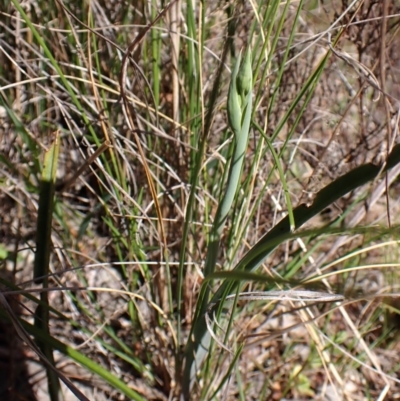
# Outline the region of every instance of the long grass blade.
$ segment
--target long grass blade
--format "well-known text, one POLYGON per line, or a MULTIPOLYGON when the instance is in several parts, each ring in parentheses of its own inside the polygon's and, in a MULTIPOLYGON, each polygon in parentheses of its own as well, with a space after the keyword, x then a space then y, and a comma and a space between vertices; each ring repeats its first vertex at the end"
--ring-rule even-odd
MULTIPOLYGON (((377 178, 379 174, 388 170, 400 162, 400 145, 395 145, 385 164, 377 165, 370 163, 360 166, 341 176, 319 191, 311 205, 302 204, 296 207, 293 211, 296 227, 300 227, 306 222, 344 195, 377 178)), ((199 313, 199 307, 185 353, 186 360, 183 383, 188 383, 184 389, 186 398, 196 378, 196 374, 208 352, 211 340, 211 336, 207 329, 204 313, 199 313)), ((256 243, 236 266, 232 273, 239 271, 252 272, 257 269, 274 249, 285 240, 285 236, 292 234, 289 216, 286 216, 272 229, 256 243)), ((228 295, 233 294, 235 290, 241 283, 227 279, 217 291, 210 302, 210 306, 225 299, 228 295)))
MULTIPOLYGON (((48 278, 51 249, 51 236, 54 202, 55 184, 60 144, 59 133, 57 132, 53 143, 45 154, 39 196, 39 203, 37 225, 37 232, 36 249, 34 265, 34 282, 39 283, 43 283, 43 288, 48 288, 48 278)), ((41 304, 37 307, 35 315, 35 325, 49 334, 49 310, 48 291, 43 291, 40 296, 41 300, 41 304)), ((58 401, 60 389, 59 379, 56 372, 52 369, 46 366, 47 373, 49 394, 52 401, 58 401)), ((46 342, 38 341, 38 345, 41 350, 51 365, 55 366, 53 351, 52 347, 46 342)))

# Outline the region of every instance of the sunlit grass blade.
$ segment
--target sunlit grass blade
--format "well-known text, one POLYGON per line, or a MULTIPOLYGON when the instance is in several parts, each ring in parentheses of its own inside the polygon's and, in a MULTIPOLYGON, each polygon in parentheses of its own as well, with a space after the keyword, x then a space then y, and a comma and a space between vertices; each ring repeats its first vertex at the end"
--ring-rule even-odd
MULTIPOLYGON (((180 313, 182 306, 182 290, 181 292, 184 276, 184 265, 187 257, 186 250, 189 235, 191 228, 191 224, 194 212, 196 195, 200 172, 203 164, 203 160, 206 149, 207 141, 211 132, 214 115, 213 112, 215 110, 218 99, 218 93, 220 88, 224 66, 231 40, 227 40, 224 46, 222 55, 221 55, 218 69, 216 72, 207 106, 208 111, 204 120, 204 130, 198 138, 197 151, 193 156, 192 166, 190 180, 190 190, 186 209, 181 248, 179 259, 178 282, 178 294, 177 298, 178 306, 178 313, 180 313)), ((180 327, 178 327, 178 333, 180 336, 180 327)))
MULTIPOLYGON (((396 145, 389 156, 387 162, 383 165, 366 164, 356 168, 332 182, 317 193, 313 203, 309 206, 302 204, 293 209, 293 215, 297 227, 301 227, 302 225, 345 194, 375 179, 379 174, 400 162, 400 145, 396 145)), ((286 216, 271 230, 255 244, 237 265, 231 273, 234 277, 236 271, 254 272, 273 250, 291 235, 291 228, 289 216, 286 216)), ((205 315, 203 310, 195 316, 195 321, 186 351, 187 364, 185 366, 184 377, 188 384, 195 380, 196 372, 207 354, 210 344, 211 336, 206 327, 205 320, 205 315)), ((216 292, 211 301, 211 305, 223 300, 228 295, 233 293, 240 283, 226 279, 216 292)), ((204 286, 209 285, 205 282, 204 286)))
MULTIPOLYGON (((365 7, 365 2, 352 0, 342 6, 314 1, 190 2, 153 0, 146 2, 77 2, 35 0, 30 7, 19 0, 8 0, 0 21, 0 297, 4 310, 0 317, 0 332, 18 332, 24 341, 0 335, 3 365, 11 369, 4 399, 19 398, 21 380, 33 394, 43 391, 55 401, 59 390, 48 385, 60 378, 80 400, 108 398, 206 400, 211 399, 324 399, 326 391, 345 389, 348 399, 393 399, 399 387, 394 353, 398 299, 398 250, 400 150, 397 145, 400 116, 396 102, 396 48, 399 16, 390 1, 381 7, 365 7), (56 130, 62 145, 58 159, 56 193, 43 194, 43 155, 53 150, 51 141, 56 130), (314 302, 288 296, 296 291, 318 292, 322 297, 314 302), (29 376, 31 363, 41 364, 42 375, 29 376), (364 369, 375 369, 373 382, 363 380, 364 369), (67 364, 82 372, 84 377, 71 376, 67 364), (321 301, 341 293, 346 299, 337 298, 329 305, 321 301), (385 365, 376 363, 384 353, 385 365)), ((53 186, 55 164, 48 177, 53 186)))

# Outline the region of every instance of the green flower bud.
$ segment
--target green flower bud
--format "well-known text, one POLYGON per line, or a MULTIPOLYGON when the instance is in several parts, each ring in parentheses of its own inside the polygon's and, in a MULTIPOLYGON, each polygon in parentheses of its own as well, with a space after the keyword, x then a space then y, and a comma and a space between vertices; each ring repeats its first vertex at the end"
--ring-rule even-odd
POLYGON ((228 115, 228 120, 231 128, 235 136, 236 136, 240 133, 241 129, 242 110, 241 107, 242 103, 240 94, 238 93, 237 84, 237 77, 239 69, 241 59, 241 55, 239 53, 232 75, 228 95, 227 109, 228 115))
POLYGON ((251 56, 251 52, 250 48, 248 48, 245 55, 244 59, 240 67, 237 77, 237 87, 238 93, 241 98, 241 105, 244 106, 247 95, 252 89, 252 75, 251 56))

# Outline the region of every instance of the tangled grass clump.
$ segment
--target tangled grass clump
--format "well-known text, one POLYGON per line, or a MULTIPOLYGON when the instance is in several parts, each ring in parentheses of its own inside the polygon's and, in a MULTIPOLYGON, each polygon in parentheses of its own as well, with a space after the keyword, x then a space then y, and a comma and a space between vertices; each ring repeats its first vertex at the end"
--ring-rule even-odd
POLYGON ((5 370, 0 363, 0 399, 77 399, 116 400, 185 400, 394 399, 399 392, 398 363, 398 176, 400 172, 398 55, 399 17, 394 2, 370 0, 319 2, 303 0, 296 3, 273 0, 265 2, 122 2, 23 1, 9 0, 0 9, 0 230, 1 302, 0 326, 6 328, 0 342, 5 370))

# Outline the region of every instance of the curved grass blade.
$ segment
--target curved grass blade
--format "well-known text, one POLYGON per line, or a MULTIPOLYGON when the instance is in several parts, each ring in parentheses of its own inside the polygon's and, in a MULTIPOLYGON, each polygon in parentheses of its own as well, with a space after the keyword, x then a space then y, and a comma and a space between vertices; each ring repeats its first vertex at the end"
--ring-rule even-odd
MULTIPOLYGON (((400 162, 400 143, 393 148, 385 164, 375 165, 370 163, 360 166, 341 176, 319 191, 311 205, 301 204, 293 210, 293 216, 297 227, 301 227, 306 222, 343 196, 378 177, 379 174, 388 170, 400 162)), ((205 314, 198 305, 192 329, 185 352, 185 365, 183 375, 183 391, 186 399, 195 380, 197 372, 208 352, 211 341, 211 336, 206 327, 205 314)), ((254 245, 233 270, 232 275, 241 271, 252 272, 257 269, 274 249, 291 235, 289 216, 286 216, 254 245)), ((224 300, 229 295, 233 293, 240 284, 240 282, 227 279, 216 292, 209 305, 215 304, 224 300)), ((205 282, 199 297, 204 297, 204 287, 209 284, 205 282)))

